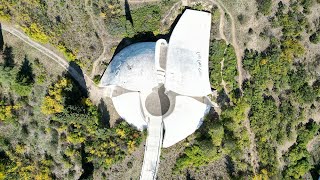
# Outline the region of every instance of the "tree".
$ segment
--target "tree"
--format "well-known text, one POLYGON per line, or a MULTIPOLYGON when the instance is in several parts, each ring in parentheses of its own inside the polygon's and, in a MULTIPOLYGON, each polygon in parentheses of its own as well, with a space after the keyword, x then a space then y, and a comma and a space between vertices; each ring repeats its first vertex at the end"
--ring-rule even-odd
POLYGON ((314 43, 315 44, 319 43, 320 41, 320 31, 318 31, 314 33, 309 37, 310 42, 314 43))
POLYGON ((258 11, 263 14, 265 15, 269 15, 271 12, 272 4, 272 0, 256 0, 258 7, 258 11))
POLYGON ((28 59, 27 60, 27 56, 25 56, 23 63, 20 68, 16 76, 16 82, 22 85, 27 86, 32 85, 34 82, 34 76, 32 66, 28 59))

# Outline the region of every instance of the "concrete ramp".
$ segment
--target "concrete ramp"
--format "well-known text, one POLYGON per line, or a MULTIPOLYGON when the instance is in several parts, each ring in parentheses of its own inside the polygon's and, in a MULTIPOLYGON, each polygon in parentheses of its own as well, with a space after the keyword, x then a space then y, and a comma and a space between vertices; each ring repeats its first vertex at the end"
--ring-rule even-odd
POLYGON ((160 160, 160 156, 162 144, 163 132, 163 127, 162 118, 161 116, 159 117, 153 117, 149 119, 148 126, 148 134, 145 147, 144 159, 140 177, 140 180, 152 180, 156 179, 156 176, 160 160))

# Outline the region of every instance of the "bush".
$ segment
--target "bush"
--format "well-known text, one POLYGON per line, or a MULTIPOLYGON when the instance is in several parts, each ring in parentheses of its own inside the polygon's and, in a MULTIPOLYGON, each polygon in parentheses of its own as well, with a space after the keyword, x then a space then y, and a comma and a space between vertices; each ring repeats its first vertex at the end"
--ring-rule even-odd
MULTIPOLYGON (((132 23, 127 19, 125 15, 116 14, 111 16, 108 18, 106 18, 106 22, 108 25, 108 30, 111 34, 116 35, 118 35, 128 37, 132 37, 138 33, 145 32, 151 32, 156 35, 157 34, 159 34, 161 15, 161 9, 160 5, 146 5, 132 10, 131 13, 132 23)), ((107 14, 111 12, 105 12, 107 14)))
POLYGON ((22 28, 28 36, 29 36, 37 41, 42 42, 40 43, 45 43, 49 42, 49 36, 48 36, 44 33, 42 29, 39 25, 35 23, 31 23, 31 24, 32 25, 28 26, 22 28))
POLYGON ((272 0, 256 0, 256 2, 258 6, 258 11, 263 14, 265 15, 269 15, 271 12, 272 4, 272 0))
POLYGON ((93 79, 94 83, 98 85, 100 82, 101 76, 99 75, 95 75, 93 79))
POLYGON ((318 31, 314 33, 309 37, 310 42, 315 43, 313 44, 318 44, 320 41, 320 31, 318 31))

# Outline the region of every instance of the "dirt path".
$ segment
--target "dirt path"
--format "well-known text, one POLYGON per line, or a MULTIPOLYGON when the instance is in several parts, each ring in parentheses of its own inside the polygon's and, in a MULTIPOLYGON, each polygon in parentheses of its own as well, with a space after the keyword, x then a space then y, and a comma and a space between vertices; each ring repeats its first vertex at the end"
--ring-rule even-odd
MULTIPOLYGON (((89 0, 85 0, 85 9, 87 13, 90 17, 90 20, 102 43, 103 49, 103 51, 99 57, 93 62, 92 66, 92 70, 90 76, 92 79, 96 75, 98 66, 100 66, 103 61, 107 60, 111 61, 112 55, 108 53, 113 46, 115 40, 107 31, 103 25, 104 24, 103 19, 100 18, 95 16, 93 12, 92 6, 92 2, 91 0, 89 4, 89 0)), ((128 0, 128 3, 133 4, 138 4, 147 3, 158 2, 161 0, 128 0)), ((123 3, 126 1, 122 0, 120 1, 123 3)))
POLYGON ((15 36, 21 40, 39 51, 51 59, 55 61, 63 68, 68 71, 71 76, 78 82, 81 87, 88 90, 90 99, 91 99, 94 104, 99 104, 100 100, 105 94, 103 89, 96 86, 94 82, 92 81, 88 75, 84 73, 80 74, 76 69, 71 66, 69 66, 69 62, 58 55, 49 49, 31 39, 26 35, 16 28, 12 26, 10 26, 6 24, 1 24, 2 26, 2 30, 6 31, 15 36))
MULTIPOLYGON (((228 42, 224 33, 224 29, 225 11, 228 13, 231 19, 232 29, 232 44, 235 50, 237 58, 237 67, 239 75, 239 79, 238 81, 240 90, 242 91, 242 83, 243 79, 242 74, 242 52, 239 47, 237 43, 236 32, 235 26, 234 19, 230 13, 228 11, 223 5, 222 3, 218 2, 217 1, 217 5, 219 9, 220 13, 220 18, 219 31, 221 39, 225 40, 228 43, 226 44, 230 43, 228 42)), ((255 135, 252 131, 250 126, 250 122, 248 116, 248 114, 250 110, 250 108, 248 108, 245 113, 246 118, 244 122, 244 125, 247 130, 249 134, 250 145, 249 149, 251 162, 251 167, 252 165, 254 174, 256 174, 258 169, 259 169, 259 159, 258 154, 256 148, 255 135)), ((222 78, 222 84, 227 95, 228 95, 227 91, 226 84, 222 78)), ((221 62, 221 76, 222 74, 223 68, 223 64, 224 58, 221 62)))
POLYGON ((99 57, 93 62, 92 69, 90 76, 92 78, 96 75, 97 67, 97 66, 101 65, 101 61, 102 62, 106 59, 111 59, 111 57, 108 53, 108 50, 110 50, 113 42, 112 38, 103 26, 104 23, 102 19, 98 18, 95 18, 94 15, 92 8, 92 0, 90 5, 88 1, 88 0, 85 0, 85 9, 87 13, 90 17, 90 20, 102 43, 103 49, 103 51, 99 57))
POLYGON ((292 140, 288 140, 286 141, 282 144, 278 146, 276 151, 277 155, 277 159, 279 163, 279 168, 282 169, 283 169, 283 167, 287 164, 284 161, 283 157, 282 157, 284 153, 288 151, 290 147, 296 143, 296 139, 295 138, 292 140))
POLYGON ((231 26, 232 40, 232 44, 235 50, 236 55, 237 59, 237 67, 239 76, 238 79, 238 84, 241 92, 243 93, 242 89, 243 75, 242 60, 243 52, 239 47, 237 41, 236 27, 234 18, 232 15, 225 6, 221 2, 217 0, 216 2, 220 10, 227 13, 229 16, 231 20, 231 26))
MULTIPOLYGON (((228 42, 225 36, 224 31, 224 18, 225 18, 224 14, 225 14, 223 10, 220 8, 219 7, 220 14, 219 31, 219 32, 221 39, 223 39, 228 45, 228 42)), ((227 89, 226 84, 223 78, 223 74, 224 62, 224 56, 221 62, 220 61, 221 67, 221 71, 220 69, 221 77, 221 85, 222 85, 227 96, 230 98, 229 95, 229 93, 227 89)), ((227 49, 228 48, 225 48, 224 53, 225 54, 227 49)))
POLYGON ((230 43, 228 42, 224 33, 224 28, 225 24, 224 23, 225 19, 224 21, 225 17, 225 12, 220 8, 219 7, 220 16, 219 31, 219 32, 221 39, 225 40, 227 43, 228 44, 230 43))
MULTIPOLYGON (((225 61, 224 56, 220 63, 221 64, 221 68, 220 72, 221 76, 221 85, 222 85, 225 92, 229 99, 230 99, 229 92, 226 86, 227 86, 226 83, 223 78, 223 73, 224 63, 224 59, 225 61)), ((226 52, 227 48, 224 50, 224 54, 226 52)))
POLYGON ((162 18, 161 23, 162 24, 164 24, 165 23, 167 19, 177 7, 177 5, 178 7, 181 2, 182 1, 180 1, 179 1, 175 3, 170 9, 166 15, 162 18))

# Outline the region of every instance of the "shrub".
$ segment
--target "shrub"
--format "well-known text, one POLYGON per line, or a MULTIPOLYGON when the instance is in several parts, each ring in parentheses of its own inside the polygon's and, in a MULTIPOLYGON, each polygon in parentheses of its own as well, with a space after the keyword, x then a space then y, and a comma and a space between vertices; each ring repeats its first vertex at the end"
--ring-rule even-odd
POLYGON ((26 27, 24 27, 22 28, 26 34, 37 41, 38 41, 42 43, 46 43, 48 42, 50 38, 44 33, 42 29, 39 25, 35 23, 31 23, 31 25, 26 27))
POLYGON ((320 41, 320 31, 318 31, 314 33, 309 37, 310 42, 315 43, 313 44, 318 44, 320 41))
POLYGON ((265 15, 269 15, 271 12, 272 4, 272 0, 256 0, 258 7, 258 11, 263 14, 265 15))

